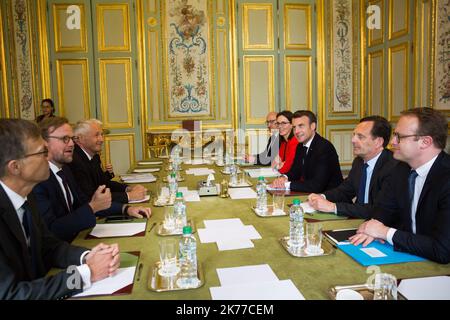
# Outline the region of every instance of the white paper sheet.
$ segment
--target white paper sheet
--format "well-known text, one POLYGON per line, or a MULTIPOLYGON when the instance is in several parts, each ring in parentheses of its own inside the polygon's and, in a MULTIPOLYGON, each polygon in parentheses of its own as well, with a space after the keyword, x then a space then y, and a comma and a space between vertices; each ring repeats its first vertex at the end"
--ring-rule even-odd
POLYGON ((240 227, 244 225, 241 220, 242 219, 237 218, 233 218, 231 219, 224 219, 208 220, 204 220, 204 224, 206 228, 211 229, 217 228, 219 229, 226 228, 228 229, 236 227, 240 227))
POLYGON ((288 188, 274 188, 269 186, 271 185, 267 185, 267 190, 270 191, 287 191, 291 189, 288 188))
POLYGON ((134 168, 133 173, 146 173, 157 172, 161 170, 160 168, 148 168, 144 169, 135 169, 134 168))
POLYGON ((137 173, 133 174, 130 174, 122 175, 121 178, 124 183, 148 183, 156 181, 156 177, 154 176, 150 173, 137 173))
POLYGON ((127 203, 132 204, 141 203, 148 202, 150 198, 150 195, 146 195, 144 199, 138 200, 131 200, 127 203))
POLYGON ((230 198, 234 200, 243 199, 255 199, 257 198, 257 194, 256 193, 253 189, 249 188, 240 188, 238 189, 229 189, 228 192, 230 196, 230 198))
POLYGON ((189 191, 185 194, 183 194, 184 196, 184 200, 187 202, 200 202, 201 200, 198 191, 189 191))
POLYGON ((409 300, 450 300, 450 276, 439 276, 437 277, 431 277, 411 279, 406 279, 401 281, 398 287, 398 291, 409 300))
POLYGON ((109 277, 97 282, 93 283, 91 287, 85 290, 81 293, 74 296, 75 297, 83 297, 95 295, 109 295, 133 283, 134 276, 136 267, 131 267, 127 268, 119 268, 116 273, 113 277, 109 277))
POLYGON ((97 224, 91 232, 90 235, 94 236, 98 238, 113 237, 118 237, 131 236, 145 231, 146 226, 146 222, 138 223, 113 223, 97 224))
POLYGON ((254 227, 250 225, 251 226, 242 226, 238 228, 228 228, 218 229, 214 228, 198 229, 200 239, 201 243, 222 242, 222 243, 229 242, 240 239, 243 240, 254 240, 261 239, 260 235, 254 227))
POLYGON ((215 174, 215 170, 207 168, 192 168, 187 170, 186 169, 186 174, 197 176, 202 176, 211 174, 215 174))
POLYGON ((217 273, 221 284, 221 286, 237 285, 242 284, 263 282, 267 282, 280 281, 276 275, 268 264, 264 264, 262 265, 254 265, 237 267, 227 268, 221 268, 217 269, 217 273))
POLYGON ((163 164, 163 162, 161 161, 140 161, 139 160, 138 165, 156 165, 163 164))
POLYGON ((246 172, 253 178, 257 178, 261 176, 264 177, 276 177, 280 176, 279 172, 270 168, 260 168, 258 169, 245 169, 246 172))
POLYGON ((265 282, 219 287, 211 287, 210 289, 211 295, 213 300, 306 300, 290 279, 276 282, 265 282))
POLYGON ((252 241, 248 239, 228 239, 226 240, 219 240, 216 242, 219 251, 226 251, 244 249, 250 248, 254 248, 254 245, 252 241))
POLYGON ((375 248, 361 248, 360 250, 372 258, 379 258, 386 257, 386 254, 385 254, 379 250, 375 248))

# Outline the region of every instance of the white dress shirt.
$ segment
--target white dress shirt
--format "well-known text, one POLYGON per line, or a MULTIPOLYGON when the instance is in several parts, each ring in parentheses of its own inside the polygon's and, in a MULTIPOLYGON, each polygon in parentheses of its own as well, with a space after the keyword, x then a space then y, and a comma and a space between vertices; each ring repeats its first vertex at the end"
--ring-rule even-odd
MULTIPOLYGON (((422 190, 426 180, 428 174, 430 170, 438 156, 437 154, 435 157, 423 165, 419 167, 415 170, 418 175, 416 178, 415 183, 414 194, 412 203, 411 208, 411 219, 412 223, 411 228, 413 233, 416 234, 416 213, 418 204, 422 190)), ((393 246, 393 239, 392 241, 394 235, 397 230, 394 228, 390 228, 387 234, 387 241, 393 246)))
MULTIPOLYGON (((62 179, 58 174, 59 170, 60 171, 62 170, 50 161, 49 162, 49 166, 51 170, 54 174, 59 184, 64 196, 66 200, 66 204, 69 205, 69 200, 64 187, 62 179)), ((75 199, 74 198, 69 186, 67 186, 69 190, 70 196, 71 199, 75 199)), ((71 206, 74 203, 70 203, 71 206)), ((70 207, 68 207, 68 208, 70 212, 70 207)))
POLYGON ((371 160, 367 161, 368 166, 366 170, 366 182, 365 189, 364 202, 365 204, 369 203, 369 195, 371 179, 373 172, 377 162, 380 157, 382 152, 381 152, 373 158, 371 160))

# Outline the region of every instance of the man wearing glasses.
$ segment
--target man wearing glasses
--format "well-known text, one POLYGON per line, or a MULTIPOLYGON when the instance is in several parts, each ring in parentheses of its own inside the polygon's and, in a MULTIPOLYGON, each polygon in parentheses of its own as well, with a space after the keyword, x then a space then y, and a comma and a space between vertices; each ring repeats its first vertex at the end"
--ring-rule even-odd
POLYGON ((132 207, 111 201, 111 191, 105 186, 99 186, 90 200, 83 193, 76 182, 70 169, 66 164, 72 163, 75 137, 67 119, 55 116, 40 123, 42 137, 46 140, 49 152, 48 159, 50 170, 49 178, 34 187, 33 193, 36 197, 39 210, 49 229, 59 238, 68 242, 72 241, 80 231, 94 227, 96 223, 96 216, 106 216, 114 214, 125 214, 138 218, 149 217, 151 213, 150 208, 132 207))
POLYGON ((269 166, 276 155, 278 155, 279 142, 279 138, 277 126, 277 112, 269 112, 266 117, 266 121, 265 123, 271 135, 267 143, 266 149, 261 153, 255 156, 251 155, 245 155, 245 159, 247 162, 254 163, 257 165, 265 166, 269 166))
POLYGON ((119 250, 117 244, 109 245, 99 244, 90 251, 84 248, 72 246, 56 238, 48 230, 36 209, 35 199, 30 193, 33 187, 38 183, 48 178, 49 172, 46 144, 42 138, 36 125, 30 121, 15 119, 0 119, 0 144, 3 148, 0 157, 0 299, 62 299, 78 293, 95 282, 114 274, 120 264, 119 250), (45 277, 50 268, 67 268, 73 266, 50 277, 45 277), (74 285, 74 277, 80 280, 80 286, 74 285))
POLYGON ((403 251, 429 259, 439 263, 446 264, 450 262, 450 156, 443 151, 446 145, 448 130, 447 118, 441 113, 430 108, 417 108, 403 112, 396 127, 391 142, 395 159, 400 160, 399 164, 394 168, 394 173, 383 186, 380 197, 376 200, 373 214, 374 219, 366 222, 359 227, 356 235, 350 238, 352 244, 366 246, 374 240, 387 241, 394 246, 395 251, 403 251))

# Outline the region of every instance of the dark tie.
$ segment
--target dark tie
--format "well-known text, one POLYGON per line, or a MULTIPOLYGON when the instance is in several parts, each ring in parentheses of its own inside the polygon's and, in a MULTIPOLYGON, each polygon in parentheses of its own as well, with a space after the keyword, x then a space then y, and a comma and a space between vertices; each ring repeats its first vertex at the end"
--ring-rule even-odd
POLYGON ((305 163, 305 159, 307 155, 308 147, 304 146, 300 147, 302 148, 300 153, 301 161, 301 175, 300 180, 301 182, 305 181, 305 171, 304 167, 305 163))
POLYGON ((367 168, 370 166, 366 163, 365 163, 362 169, 361 177, 358 192, 357 199, 357 203, 362 205, 365 204, 365 194, 366 188, 367 172, 367 168))
POLYGON ((414 170, 412 170, 409 175, 408 180, 409 199, 409 202, 411 206, 411 210, 412 208, 412 203, 414 196, 415 186, 415 182, 418 175, 418 173, 414 170))
POLYGON ((29 207, 29 205, 27 201, 25 201, 25 202, 22 206, 23 214, 22 223, 25 233, 27 240, 30 236, 30 233, 32 221, 31 211, 29 207))
POLYGON ((58 176, 62 179, 62 183, 66 193, 67 199, 66 197, 67 203, 67 205, 70 212, 72 211, 72 199, 69 187, 67 182, 67 178, 63 171, 61 170, 57 172, 58 176))

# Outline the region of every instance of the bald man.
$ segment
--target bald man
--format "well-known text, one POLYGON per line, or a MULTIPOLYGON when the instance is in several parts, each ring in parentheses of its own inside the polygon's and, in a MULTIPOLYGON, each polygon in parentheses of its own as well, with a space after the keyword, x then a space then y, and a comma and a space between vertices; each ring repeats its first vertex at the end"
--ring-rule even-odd
POLYGON ((271 135, 269 138, 267 145, 264 151, 257 155, 246 155, 245 158, 248 162, 263 166, 270 166, 273 160, 278 153, 279 143, 279 138, 277 125, 276 120, 277 116, 277 112, 269 112, 266 117, 266 121, 265 123, 271 135))

